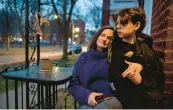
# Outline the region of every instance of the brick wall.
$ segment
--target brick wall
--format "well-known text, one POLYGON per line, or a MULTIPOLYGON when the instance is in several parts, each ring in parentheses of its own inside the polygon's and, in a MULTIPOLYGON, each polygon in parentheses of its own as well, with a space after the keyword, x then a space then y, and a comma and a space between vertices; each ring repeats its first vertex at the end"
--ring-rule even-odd
POLYGON ((151 37, 153 38, 154 42, 153 47, 160 53, 161 57, 161 59, 164 63, 164 72, 166 77, 165 88, 165 93, 168 94, 172 94, 173 92, 173 0, 153 0, 153 7, 152 18, 152 22, 151 37))

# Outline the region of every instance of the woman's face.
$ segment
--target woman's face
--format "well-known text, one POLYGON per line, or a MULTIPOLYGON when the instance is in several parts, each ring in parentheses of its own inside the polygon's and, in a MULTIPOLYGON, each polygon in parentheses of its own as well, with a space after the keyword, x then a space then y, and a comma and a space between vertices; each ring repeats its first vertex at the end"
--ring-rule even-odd
POLYGON ((96 42, 97 48, 103 49, 107 48, 111 38, 113 37, 113 30, 109 29, 105 29, 100 35, 97 40, 96 42))
POLYGON ((116 22, 117 33, 120 38, 126 38, 132 36, 136 33, 136 25, 133 25, 133 24, 130 20, 127 24, 123 25, 122 25, 120 21, 121 19, 121 18, 119 15, 116 22))

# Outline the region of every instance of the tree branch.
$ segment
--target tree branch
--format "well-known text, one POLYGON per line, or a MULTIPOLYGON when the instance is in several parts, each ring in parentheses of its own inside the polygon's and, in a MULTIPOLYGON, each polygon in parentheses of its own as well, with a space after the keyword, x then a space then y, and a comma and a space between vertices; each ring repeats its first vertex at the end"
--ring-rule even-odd
MULTIPOLYGON (((58 17, 59 15, 59 13, 56 7, 54 0, 51 0, 52 5, 54 10, 57 15, 58 17)), ((59 17, 57 20, 58 25, 59 23, 60 29, 61 34, 62 32, 62 25, 59 17)))
POLYGON ((72 21, 71 20, 72 12, 76 2, 78 1, 76 0, 71 0, 71 5, 68 18, 68 22, 72 21))

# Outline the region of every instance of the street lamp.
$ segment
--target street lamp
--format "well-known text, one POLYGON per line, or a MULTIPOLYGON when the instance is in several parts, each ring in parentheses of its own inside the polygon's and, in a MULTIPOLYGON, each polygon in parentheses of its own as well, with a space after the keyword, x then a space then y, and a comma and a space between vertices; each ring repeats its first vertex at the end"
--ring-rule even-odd
POLYGON ((57 19, 58 17, 58 15, 54 15, 54 18, 57 19))
POLYGON ((75 34, 75 38, 79 37, 79 35, 77 34, 75 34))
POLYGON ((75 32, 79 32, 80 31, 79 27, 76 27, 75 30, 75 32))
POLYGON ((80 28, 79 27, 75 27, 74 30, 74 38, 76 38, 76 40, 79 36, 80 28))

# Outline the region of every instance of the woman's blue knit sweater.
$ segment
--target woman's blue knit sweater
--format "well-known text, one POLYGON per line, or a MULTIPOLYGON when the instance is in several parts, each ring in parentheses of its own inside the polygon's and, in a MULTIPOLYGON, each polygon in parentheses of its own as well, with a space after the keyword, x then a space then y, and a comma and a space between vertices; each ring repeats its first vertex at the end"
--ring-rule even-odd
POLYGON ((91 49, 87 52, 81 54, 75 64, 74 67, 72 74, 72 79, 70 82, 68 89, 70 93, 72 93, 73 96, 80 104, 81 105, 87 104, 89 95, 93 92, 103 93, 104 96, 112 96, 110 84, 110 82, 108 78, 108 70, 109 64, 107 60, 107 54, 102 52, 96 52, 96 51, 91 49))

